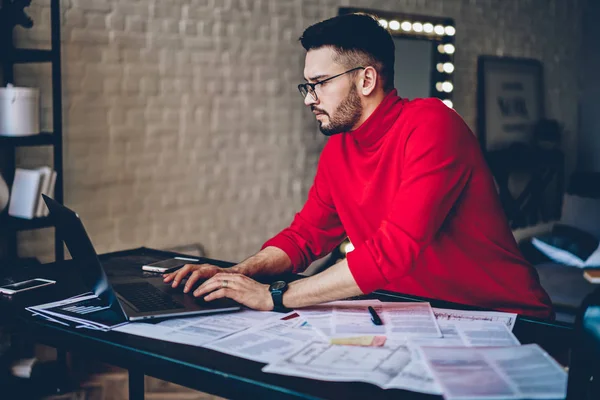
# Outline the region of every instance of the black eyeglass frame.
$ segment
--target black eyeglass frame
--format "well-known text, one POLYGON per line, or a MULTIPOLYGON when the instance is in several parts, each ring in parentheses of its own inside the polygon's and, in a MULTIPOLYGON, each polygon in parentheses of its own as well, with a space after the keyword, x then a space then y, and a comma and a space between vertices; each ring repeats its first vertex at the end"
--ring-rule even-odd
POLYGON ((318 101, 318 97, 316 93, 316 86, 327 82, 341 76, 354 71, 359 70, 363 70, 367 67, 359 66, 325 79, 314 83, 303 83, 298 85, 298 89, 303 99, 309 94, 313 97, 314 101, 318 101))

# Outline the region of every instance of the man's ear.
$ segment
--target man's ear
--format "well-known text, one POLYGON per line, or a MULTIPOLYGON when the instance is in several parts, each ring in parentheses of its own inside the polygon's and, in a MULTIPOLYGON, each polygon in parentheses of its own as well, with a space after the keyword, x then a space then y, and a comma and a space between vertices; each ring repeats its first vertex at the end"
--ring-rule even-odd
POLYGON ((375 90, 377 82, 379 78, 377 71, 371 66, 367 66, 362 72, 362 77, 359 84, 359 90, 364 96, 368 96, 375 90))

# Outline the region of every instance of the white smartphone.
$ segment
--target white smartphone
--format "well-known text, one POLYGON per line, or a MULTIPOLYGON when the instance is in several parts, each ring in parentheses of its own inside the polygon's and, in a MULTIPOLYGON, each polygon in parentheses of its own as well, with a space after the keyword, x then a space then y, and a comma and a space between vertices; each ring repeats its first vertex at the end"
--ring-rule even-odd
POLYGON ((199 260, 189 258, 178 258, 174 258, 163 260, 145 265, 142 266, 142 270, 151 272, 164 273, 169 273, 174 271, 182 267, 187 264, 199 261, 199 260))
POLYGON ((46 286, 51 285, 56 283, 56 281, 46 279, 36 278, 28 280, 7 285, 0 287, 0 293, 8 294, 10 295, 46 286))

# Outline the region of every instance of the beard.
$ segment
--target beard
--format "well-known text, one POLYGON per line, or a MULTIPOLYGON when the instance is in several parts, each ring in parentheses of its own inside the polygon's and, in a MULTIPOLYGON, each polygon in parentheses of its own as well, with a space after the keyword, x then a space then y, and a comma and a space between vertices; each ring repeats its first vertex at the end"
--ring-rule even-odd
POLYGON ((322 121, 318 121, 320 131, 326 136, 331 136, 336 134, 350 131, 358 122, 362 116, 363 108, 356 86, 353 85, 345 99, 342 101, 331 116, 323 110, 318 110, 329 117, 329 123, 325 125, 322 121))

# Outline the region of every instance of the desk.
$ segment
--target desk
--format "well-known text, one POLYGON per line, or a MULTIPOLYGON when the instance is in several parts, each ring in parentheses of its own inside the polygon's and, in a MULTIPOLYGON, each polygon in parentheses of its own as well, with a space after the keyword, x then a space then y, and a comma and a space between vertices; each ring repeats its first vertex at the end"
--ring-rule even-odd
MULTIPOLYGON (((261 369, 264 364, 235 357, 198 347, 166 342, 117 332, 100 332, 70 328, 32 317, 23 308, 29 305, 76 295, 82 291, 77 279, 79 267, 70 260, 54 264, 50 264, 11 274, 14 279, 36 277, 54 279, 59 283, 39 292, 30 292, 36 296, 23 295, 11 300, 3 297, 0 301, 0 316, 16 323, 24 329, 38 342, 63 350, 76 353, 127 369, 129 373, 130 399, 142 399, 144 386, 143 375, 147 375, 199 390, 228 398, 292 398, 296 399, 337 398, 363 398, 439 399, 440 397, 399 390, 384 390, 370 384, 360 383, 326 382, 302 378, 290 377, 263 373, 261 369)), ((539 321, 534 319, 519 317, 513 331, 523 344, 536 342, 561 362, 565 364, 572 330, 569 325, 539 321)), ((109 277, 143 274, 140 267, 143 263, 160 259, 174 254, 151 249, 142 248, 107 254, 100 257, 109 277)), ((416 301, 424 299, 381 291, 366 297, 377 298, 383 301, 416 301)), ((441 301, 429 300, 436 307, 474 309, 441 301)), ((233 264, 215 260, 208 260, 217 265, 227 267, 233 264)), ((7 272, 1 283, 7 283, 7 272)))

